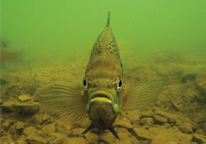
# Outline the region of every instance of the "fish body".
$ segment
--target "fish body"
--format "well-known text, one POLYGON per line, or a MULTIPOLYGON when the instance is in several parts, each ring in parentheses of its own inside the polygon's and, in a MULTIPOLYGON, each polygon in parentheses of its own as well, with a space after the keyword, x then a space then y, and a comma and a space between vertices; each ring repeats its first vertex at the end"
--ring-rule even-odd
POLYGON ((98 129, 103 130, 109 129, 118 140, 119 138, 112 125, 121 110, 134 110, 143 108, 154 102, 160 89, 164 83, 162 80, 156 80, 149 82, 143 83, 133 87, 126 92, 122 93, 123 87, 123 67, 121 61, 120 55, 116 40, 112 31, 109 25, 110 23, 110 13, 108 13, 108 17, 107 24, 105 28, 99 36, 96 41, 91 52, 90 59, 85 72, 85 76, 83 80, 83 85, 84 93, 82 94, 81 90, 72 88, 72 87, 60 85, 54 85, 40 92, 37 96, 39 101, 51 115, 54 115, 59 118, 65 121, 75 122, 81 120, 87 113, 91 121, 91 125, 82 133, 84 134, 90 130, 95 127, 98 129))
POLYGON ((121 97, 122 83, 123 71, 119 51, 116 40, 110 27, 109 26, 109 12, 107 26, 99 36, 96 41, 93 47, 88 65, 85 73, 85 77, 84 82, 85 82, 84 89, 84 98, 86 105, 86 109, 93 124, 96 128, 103 130, 107 129, 111 127, 122 106, 122 95, 121 97))

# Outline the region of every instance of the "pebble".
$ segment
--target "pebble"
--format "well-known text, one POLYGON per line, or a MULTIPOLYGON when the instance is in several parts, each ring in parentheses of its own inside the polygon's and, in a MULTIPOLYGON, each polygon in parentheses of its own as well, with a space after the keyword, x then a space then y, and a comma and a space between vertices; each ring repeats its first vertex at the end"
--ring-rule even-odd
POLYGON ((133 128, 133 134, 140 140, 147 140, 151 141, 152 139, 153 133, 150 132, 150 131, 140 127, 141 128, 133 128))
POLYGON ((42 131, 46 133, 54 133, 56 130, 56 123, 51 123, 47 125, 46 124, 43 128, 42 126, 42 131))
POLYGON ((37 114, 32 117, 32 122, 36 125, 41 125, 43 123, 43 119, 42 115, 37 114))
POLYGON ((163 124, 167 122, 167 118, 157 115, 156 116, 155 114, 154 119, 155 124, 163 124))
POLYGON ((6 102, 5 102, 1 105, 3 112, 7 112, 5 113, 10 112, 11 112, 15 111, 14 104, 14 102, 8 101, 6 102))
POLYGON ((7 136, 2 136, 0 139, 1 144, 15 144, 12 139, 11 137, 7 136))
POLYGON ((17 143, 15 144, 28 144, 26 141, 26 136, 25 135, 21 135, 15 142, 17 143))
POLYGON ((168 119, 168 123, 172 123, 175 124, 176 123, 176 119, 175 116, 169 113, 162 111, 158 109, 156 109, 155 112, 155 114, 166 118, 168 119))
POLYGON ((146 125, 151 126, 155 123, 154 122, 153 118, 145 117, 146 118, 142 118, 140 122, 141 124, 142 125, 146 125))
POLYGON ((65 143, 66 144, 89 144, 85 138, 81 137, 69 137, 65 143))
POLYGON ((145 111, 141 112, 141 116, 144 117, 154 117, 155 114, 153 114, 155 113, 150 110, 147 111, 145 111))
POLYGON ((21 95, 19 96, 18 97, 19 101, 24 102, 30 101, 32 98, 28 95, 21 95))
POLYGON ((127 116, 126 116, 132 123, 136 121, 140 120, 140 118, 141 114, 139 110, 131 110, 133 111, 128 111, 127 114, 127 116))
POLYGON ((123 117, 123 118, 116 121, 116 125, 119 127, 124 127, 128 129, 134 128, 133 127, 131 123, 126 117, 123 117))
POLYGON ((89 132, 84 135, 89 143, 91 144, 95 144, 98 143, 98 135, 94 133, 90 132, 89 132))
POLYGON ((190 133, 190 135, 193 131, 192 126, 192 124, 188 122, 184 123, 183 122, 180 126, 179 124, 179 130, 183 132, 184 133, 190 133))
POLYGON ((14 124, 15 127, 17 131, 21 131, 19 132, 23 131, 23 130, 25 126, 25 125, 22 121, 18 121, 18 122, 14 124))
POLYGON ((27 140, 26 141, 30 144, 46 144, 46 143, 45 139, 38 135, 34 133, 30 133, 27 137, 27 140))
POLYGON ((20 113, 23 114, 24 113, 29 114, 33 114, 37 112, 39 108, 39 104, 37 102, 33 102, 31 103, 17 103, 15 106, 16 110, 20 113))
POLYGON ((204 135, 198 134, 196 133, 192 136, 194 136, 193 139, 193 141, 197 142, 199 144, 206 143, 206 136, 204 135))
POLYGON ((27 135, 27 136, 32 133, 36 133, 37 131, 38 130, 34 128, 36 127, 29 126, 31 127, 28 127, 23 130, 23 134, 27 135))

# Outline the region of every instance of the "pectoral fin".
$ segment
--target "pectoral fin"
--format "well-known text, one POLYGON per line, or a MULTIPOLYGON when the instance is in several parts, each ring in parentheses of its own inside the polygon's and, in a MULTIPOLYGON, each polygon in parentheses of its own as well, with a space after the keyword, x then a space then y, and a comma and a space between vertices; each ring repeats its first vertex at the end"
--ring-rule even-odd
POLYGON ((83 94, 72 88, 66 86, 58 85, 53 85, 55 86, 50 86, 49 88, 44 90, 40 92, 37 96, 38 101, 42 104, 42 106, 50 115, 56 117, 54 118, 59 118, 64 121, 69 121, 73 123, 73 122, 81 120, 85 115, 86 114, 86 110, 85 105, 83 99, 83 94))
POLYGON ((154 102, 155 102, 156 98, 157 98, 158 94, 165 84, 166 83, 162 80, 157 80, 149 82, 148 82, 141 84, 136 87, 133 88, 124 95, 123 100, 123 105, 122 109, 125 110, 134 110, 144 108, 144 107, 149 105, 154 102))

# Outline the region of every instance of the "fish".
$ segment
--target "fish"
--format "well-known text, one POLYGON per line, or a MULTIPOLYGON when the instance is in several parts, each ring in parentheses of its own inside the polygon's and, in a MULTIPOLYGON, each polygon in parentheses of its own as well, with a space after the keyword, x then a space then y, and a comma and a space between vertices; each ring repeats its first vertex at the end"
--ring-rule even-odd
POLYGON ((135 110, 143 108, 149 105, 157 99, 157 93, 162 85, 162 80, 156 80, 140 84, 137 86, 133 87, 129 90, 123 92, 123 67, 117 42, 112 31, 110 27, 110 12, 108 12, 108 17, 105 29, 101 33, 98 37, 93 47, 88 64, 86 68, 85 74, 82 85, 82 89, 76 89, 69 86, 59 85, 53 85, 46 89, 41 91, 37 96, 39 102, 43 105, 47 107, 51 114, 56 115, 61 119, 68 121, 72 123, 82 120, 87 114, 92 123, 88 127, 82 134, 85 134, 89 131, 94 128, 101 130, 109 130, 119 141, 120 139, 118 135, 114 129, 113 124, 119 114, 123 110, 135 110))

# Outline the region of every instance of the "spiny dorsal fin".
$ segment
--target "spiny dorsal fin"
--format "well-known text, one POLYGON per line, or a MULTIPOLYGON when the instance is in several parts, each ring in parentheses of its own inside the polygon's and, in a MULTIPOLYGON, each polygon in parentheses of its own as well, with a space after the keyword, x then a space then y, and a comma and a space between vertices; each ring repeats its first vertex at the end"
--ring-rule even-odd
POLYGON ((107 23, 106 27, 109 27, 110 23, 110 12, 108 12, 108 16, 107 23))

